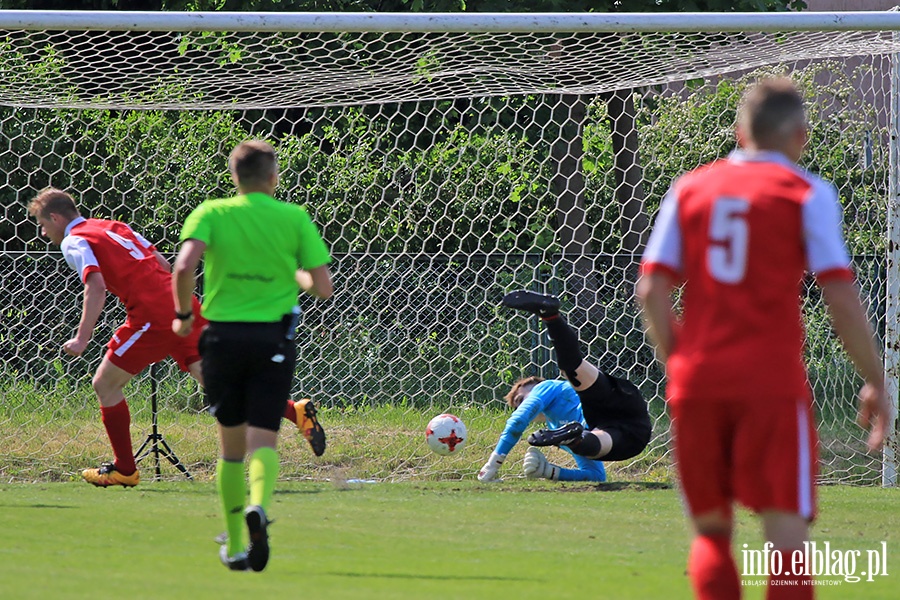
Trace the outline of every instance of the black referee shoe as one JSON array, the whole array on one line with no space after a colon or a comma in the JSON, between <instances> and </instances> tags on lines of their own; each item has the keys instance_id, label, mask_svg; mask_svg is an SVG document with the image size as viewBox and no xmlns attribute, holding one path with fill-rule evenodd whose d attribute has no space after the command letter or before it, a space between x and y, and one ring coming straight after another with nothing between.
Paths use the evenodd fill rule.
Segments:
<instances>
[{"instance_id":1,"label":"black referee shoe","mask_svg":"<svg viewBox=\"0 0 900 600\"><path fill-rule=\"evenodd\" d=\"M557 429L547 430L540 430L529 435L527 440L530 445L539 447L569 445L577 441L580 441L584 432L584 428L582 424L578 422L571 422Z\"/></svg>"},{"instance_id":2,"label":"black referee shoe","mask_svg":"<svg viewBox=\"0 0 900 600\"><path fill-rule=\"evenodd\" d=\"M262 507L257 505L251 505L245 509L244 514L249 533L249 538L250 542L247 551L247 561L251 569L258 572L264 570L268 562L270 553L268 539L267 527L269 522L265 513Z\"/></svg>"},{"instance_id":3,"label":"black referee shoe","mask_svg":"<svg viewBox=\"0 0 900 600\"><path fill-rule=\"evenodd\" d=\"M542 294L525 290L518 290L505 295L501 302L502 305L513 309L522 310L543 317L548 317L558 314L560 305L559 299L554 296Z\"/></svg>"},{"instance_id":4,"label":"black referee shoe","mask_svg":"<svg viewBox=\"0 0 900 600\"><path fill-rule=\"evenodd\" d=\"M229 570L240 571L245 571L250 570L246 552L241 552L235 556L229 557L227 553L227 549L224 545L220 547L220 560L224 566L226 566Z\"/></svg>"}]
</instances>

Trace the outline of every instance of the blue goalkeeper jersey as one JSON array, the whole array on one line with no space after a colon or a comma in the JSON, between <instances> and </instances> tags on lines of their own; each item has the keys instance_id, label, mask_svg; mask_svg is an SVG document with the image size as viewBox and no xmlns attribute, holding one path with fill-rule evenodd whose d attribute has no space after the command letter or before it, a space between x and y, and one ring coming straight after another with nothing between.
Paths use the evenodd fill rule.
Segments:
<instances>
[{"instance_id":1,"label":"blue goalkeeper jersey","mask_svg":"<svg viewBox=\"0 0 900 600\"><path fill-rule=\"evenodd\" d=\"M514 447L533 420L540 414L544 415L548 428L555 429L567 423L576 421L587 427L583 414L579 396L570 383L564 380L546 380L536 385L508 419L495 451L499 454L506 455ZM605 481L605 470L602 462L573 454L566 446L560 446L573 456L580 470L592 472L596 474L588 480ZM561 477L560 479L585 480L581 478Z\"/></svg>"}]
</instances>

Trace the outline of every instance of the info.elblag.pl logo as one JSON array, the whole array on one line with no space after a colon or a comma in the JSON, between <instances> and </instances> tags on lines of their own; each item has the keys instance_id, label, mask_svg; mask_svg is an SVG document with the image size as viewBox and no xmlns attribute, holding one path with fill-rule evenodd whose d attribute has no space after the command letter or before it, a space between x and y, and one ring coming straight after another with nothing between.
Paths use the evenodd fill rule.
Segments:
<instances>
[{"instance_id":1,"label":"info.elblag.pl logo","mask_svg":"<svg viewBox=\"0 0 900 600\"><path fill-rule=\"evenodd\" d=\"M813 585L833 585L845 582L873 581L878 577L888 576L887 542L881 541L880 548L863 550L854 549L846 550L832 548L830 542L819 543L812 541L803 543L803 548L787 553L775 552L771 542L766 542L760 550L750 549L748 544L743 544L741 552L743 577L759 577L801 575L816 578L841 578L836 580L812 580Z\"/></svg>"}]
</instances>

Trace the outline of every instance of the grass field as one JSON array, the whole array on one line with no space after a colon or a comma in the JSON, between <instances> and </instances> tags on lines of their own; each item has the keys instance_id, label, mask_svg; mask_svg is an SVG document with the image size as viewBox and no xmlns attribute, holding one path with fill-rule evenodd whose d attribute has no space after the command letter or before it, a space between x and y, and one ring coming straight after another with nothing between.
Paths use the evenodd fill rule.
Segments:
<instances>
[{"instance_id":1,"label":"grass field","mask_svg":"<svg viewBox=\"0 0 900 600\"><path fill-rule=\"evenodd\" d=\"M338 476L385 481L439 481L473 479L495 446L510 413L504 408L455 407L453 411L465 421L469 434L465 451L453 457L439 457L425 445L424 432L429 419L435 415L404 404L344 408L320 407L319 416L328 434L328 448L324 457L314 457L294 425L285 421L278 444L282 457L281 480L324 481ZM65 482L80 480L79 471L110 459L110 446L92 390L81 387L64 394L64 388L43 396L35 390L26 395L22 390L6 389L0 385L0 481L8 483ZM179 459L200 482L213 476L218 453L215 421L209 414L168 409L159 411L159 430ZM611 480L669 481L671 461L664 442L657 441L657 448L630 462L607 464ZM145 397L135 394L130 399L132 441L136 452L151 430L150 411ZM512 450L504 470L521 475L521 461L528 444L520 443ZM564 466L575 466L571 457L562 450L547 449L548 458ZM161 475L173 482L182 477L166 463Z\"/></svg>"},{"instance_id":2,"label":"grass field","mask_svg":"<svg viewBox=\"0 0 900 600\"><path fill-rule=\"evenodd\" d=\"M0 516L4 540L0 547L0 597L7 599L224 599L245 597L338 599L499 598L533 599L597 597L676 600L690 597L688 578L684 574L688 537L676 491L665 484L559 484L514 479L491 485L472 482L379 483L375 484L289 483L280 485L271 510L273 559L265 573L233 573L219 565L214 538L222 529L214 486L208 482L147 482L134 489L96 489L79 482L0 485ZM826 487L821 489L821 514L813 538L842 551L880 549L882 540L887 543L888 574L873 581L816 587L820 598L896 599L900 572L900 489ZM736 543L762 547L754 518L741 511ZM763 587L746 586L745 599L763 598Z\"/></svg>"},{"instance_id":3,"label":"grass field","mask_svg":"<svg viewBox=\"0 0 900 600\"><path fill-rule=\"evenodd\" d=\"M314 457L292 423L285 422L278 446L282 454L281 480L324 481L338 476L385 481L440 481L473 479L497 443L510 412L499 400L487 407L474 404L453 405L450 398L437 404L442 408L417 406L410 402L388 403L359 403L342 406L319 405L319 416L328 434L328 449L324 457ZM0 481L11 483L80 481L80 470L110 458L110 446L88 378L74 382L62 376L54 386L40 387L29 380L7 379L0 382ZM214 418L200 409L203 402L193 381L182 375L164 378L159 386L159 427L181 462L200 480L212 477L218 452ZM875 486L881 482L881 456L866 454L861 429L854 424L855 414L850 407L845 413L819 422L821 481ZM671 483L673 474L666 416L655 415L661 408L661 400L653 399L650 410L655 414L654 436L646 451L631 461L606 463L610 481ZM469 431L466 450L455 457L438 457L424 444L424 430L431 416L448 410L462 418ZM145 373L125 387L132 419L132 438L136 451L151 431L150 378ZM521 463L527 444L516 445L503 468L521 475ZM564 452L548 448L548 458L562 466L574 466L573 458ZM181 477L173 469L163 469L162 476L176 482Z\"/></svg>"}]
</instances>

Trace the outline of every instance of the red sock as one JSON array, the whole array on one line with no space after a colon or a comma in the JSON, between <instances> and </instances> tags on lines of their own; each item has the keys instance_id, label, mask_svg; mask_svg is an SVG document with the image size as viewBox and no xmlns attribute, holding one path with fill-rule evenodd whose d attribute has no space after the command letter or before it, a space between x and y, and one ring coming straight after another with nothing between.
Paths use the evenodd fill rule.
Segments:
<instances>
[{"instance_id":1,"label":"red sock","mask_svg":"<svg viewBox=\"0 0 900 600\"><path fill-rule=\"evenodd\" d=\"M294 401L288 398L284 416L284 418L292 422L292 423L296 423L296 411L294 407Z\"/></svg>"},{"instance_id":2,"label":"red sock","mask_svg":"<svg viewBox=\"0 0 900 600\"><path fill-rule=\"evenodd\" d=\"M130 413L127 403L124 399L116 405L108 407L101 406L101 417L114 452L114 462L116 469L126 476L135 472L136 468L133 454L132 441L130 435Z\"/></svg>"},{"instance_id":3,"label":"red sock","mask_svg":"<svg viewBox=\"0 0 900 600\"><path fill-rule=\"evenodd\" d=\"M691 548L688 564L688 571L697 600L726 600L739 599L741 595L741 584L735 563L732 555L730 538L726 536L699 535L694 538Z\"/></svg>"},{"instance_id":4,"label":"red sock","mask_svg":"<svg viewBox=\"0 0 900 600\"><path fill-rule=\"evenodd\" d=\"M781 553L782 572L778 575L771 575L767 589L766 600L812 600L814 596L814 589L811 576L802 574L793 575L791 570L796 568L792 561L793 552L786 550L774 550L773 553ZM797 570L805 571L805 562L796 566Z\"/></svg>"}]
</instances>

